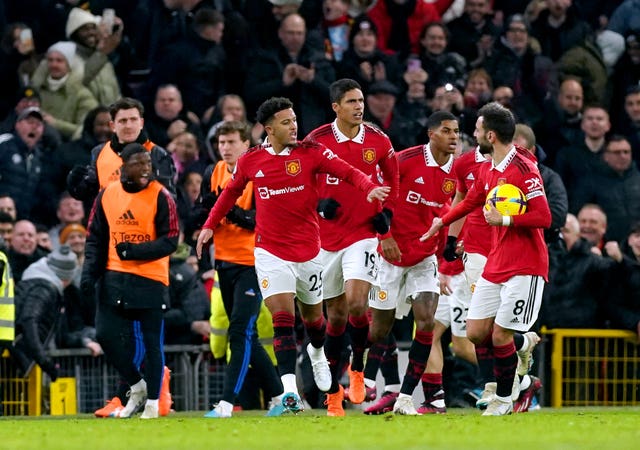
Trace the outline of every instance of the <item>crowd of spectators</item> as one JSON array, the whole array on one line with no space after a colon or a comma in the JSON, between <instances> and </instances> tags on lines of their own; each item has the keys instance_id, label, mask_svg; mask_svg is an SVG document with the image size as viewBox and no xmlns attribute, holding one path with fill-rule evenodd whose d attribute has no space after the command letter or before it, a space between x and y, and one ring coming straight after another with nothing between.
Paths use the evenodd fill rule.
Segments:
<instances>
[{"instance_id":1,"label":"crowd of spectators","mask_svg":"<svg viewBox=\"0 0 640 450\"><path fill-rule=\"evenodd\" d=\"M397 151L426 142L426 118L435 110L448 110L460 119L464 150L472 147L477 110L489 101L497 101L511 109L519 122L529 128L534 143L528 146L545 169L555 171L566 188L565 212L546 236L555 251L542 321L551 327L619 327L640 332L640 298L636 288L640 271L640 42L640 0L518 0L186 0L94 1L72 0L4 0L0 2L0 207L0 232L17 284L30 266L67 243L81 264L89 204L73 199L67 192L67 175L74 166L90 164L92 149L112 139L110 104L125 95L145 104L144 128L150 140L172 154L179 211L184 225L198 197L205 167L219 160L214 132L225 120L243 120L252 126L252 143L262 142L263 128L252 123L257 106L272 95L291 98L298 120L300 138L333 118L327 87L338 78L352 78L361 84L366 99L366 120L387 132ZM189 252L182 246L171 264L175 303L186 309L167 313L168 336L182 342L200 342L207 329L206 293L194 269L184 262ZM91 330L94 313L82 299L76 276L54 304L67 311L57 340L59 345L83 346L100 353ZM114 8L115 18L104 13ZM187 340L183 330L193 330Z\"/></svg>"}]
</instances>

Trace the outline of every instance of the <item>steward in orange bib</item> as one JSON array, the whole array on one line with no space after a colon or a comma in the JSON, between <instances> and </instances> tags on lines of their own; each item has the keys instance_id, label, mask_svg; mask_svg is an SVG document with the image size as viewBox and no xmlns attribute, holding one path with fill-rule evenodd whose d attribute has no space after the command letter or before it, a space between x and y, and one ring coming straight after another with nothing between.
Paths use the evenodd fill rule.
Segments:
<instances>
[{"instance_id":1,"label":"steward in orange bib","mask_svg":"<svg viewBox=\"0 0 640 450\"><path fill-rule=\"evenodd\" d=\"M94 298L96 290L98 295L96 322L97 338L108 359L131 387L129 399L119 417L130 417L146 402L143 418L154 418L158 416L158 401L163 373L164 357L163 353L164 327L163 315L168 303L169 257L177 248L179 229L176 205L170 194L159 182L152 179L151 156L142 145L135 143L126 145L121 153L122 165L120 182L111 183L98 194L91 214L81 286L85 298ZM144 379L138 369L143 343L146 354Z\"/></svg>"},{"instance_id":2,"label":"steward in orange bib","mask_svg":"<svg viewBox=\"0 0 640 450\"><path fill-rule=\"evenodd\" d=\"M70 172L67 178L68 191L74 198L91 203L99 191L120 178L120 170L122 163L120 155L126 145L132 143L139 143L150 153L153 173L154 178L167 188L171 194L175 198L176 191L174 183L175 169L172 158L169 153L149 140L146 133L143 129L144 123L143 115L144 111L143 105L137 100L125 97L112 104L109 108L111 117L110 126L113 133L112 138L104 144L97 145L91 152L91 163L87 166L76 165Z\"/></svg>"}]
</instances>

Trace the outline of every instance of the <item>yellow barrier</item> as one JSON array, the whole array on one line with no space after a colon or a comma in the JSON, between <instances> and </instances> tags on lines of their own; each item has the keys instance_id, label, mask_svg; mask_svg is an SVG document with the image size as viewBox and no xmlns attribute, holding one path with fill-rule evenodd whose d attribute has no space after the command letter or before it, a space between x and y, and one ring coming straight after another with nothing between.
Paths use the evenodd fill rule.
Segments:
<instances>
[{"instance_id":1,"label":"yellow barrier","mask_svg":"<svg viewBox=\"0 0 640 450\"><path fill-rule=\"evenodd\" d=\"M39 366L35 365L30 372L28 377L19 376L17 371L7 351L0 355L0 405L3 415L21 415L38 416L42 414L41 406L42 394L42 372Z\"/></svg>"},{"instance_id":2,"label":"yellow barrier","mask_svg":"<svg viewBox=\"0 0 640 450\"><path fill-rule=\"evenodd\" d=\"M72 377L62 377L51 383L50 388L50 415L73 415L77 414L76 385L76 379Z\"/></svg>"},{"instance_id":3,"label":"yellow barrier","mask_svg":"<svg viewBox=\"0 0 640 450\"><path fill-rule=\"evenodd\" d=\"M551 407L576 406L621 406L640 405L640 355L637 335L631 331L623 330L591 329L548 329L544 328L540 331L551 338Z\"/></svg>"}]
</instances>

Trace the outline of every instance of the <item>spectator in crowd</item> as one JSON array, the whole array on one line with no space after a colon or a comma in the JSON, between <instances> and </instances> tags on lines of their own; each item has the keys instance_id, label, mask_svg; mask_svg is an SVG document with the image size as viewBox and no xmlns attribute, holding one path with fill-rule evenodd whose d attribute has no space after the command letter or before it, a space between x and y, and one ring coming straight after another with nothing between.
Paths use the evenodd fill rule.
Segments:
<instances>
[{"instance_id":1,"label":"spectator in crowd","mask_svg":"<svg viewBox=\"0 0 640 450\"><path fill-rule=\"evenodd\" d=\"M6 212L0 210L0 237L2 240L2 247L6 248L6 247L10 246L12 235L13 235L15 220L11 215Z\"/></svg>"},{"instance_id":2,"label":"spectator in crowd","mask_svg":"<svg viewBox=\"0 0 640 450\"><path fill-rule=\"evenodd\" d=\"M2 135L0 142L0 191L11 197L14 201L17 218L30 218L33 211L42 203L51 201L51 196L39 197L48 194L42 191L47 181L41 178L43 152L40 145L44 121L42 112L38 108L32 107L24 110L17 118L14 133Z\"/></svg>"},{"instance_id":3,"label":"spectator in crowd","mask_svg":"<svg viewBox=\"0 0 640 450\"><path fill-rule=\"evenodd\" d=\"M462 85L466 74L467 61L458 53L451 51L447 51L450 37L449 29L442 22L433 22L426 25L423 29L420 36L420 51L419 56L422 68L427 72L428 78L425 84L427 91L432 91L437 87L448 83Z\"/></svg>"},{"instance_id":4,"label":"spectator in crowd","mask_svg":"<svg viewBox=\"0 0 640 450\"><path fill-rule=\"evenodd\" d=\"M563 180L568 192L569 198L573 197L573 192L579 180L588 178L593 175L597 165L601 164L605 143L606 134L610 131L611 125L607 110L597 104L585 107L581 122L581 128L584 134L584 140L558 150L554 167Z\"/></svg>"},{"instance_id":5,"label":"spectator in crowd","mask_svg":"<svg viewBox=\"0 0 640 450\"><path fill-rule=\"evenodd\" d=\"M575 46L583 44L585 40L592 32L591 28L588 23L580 18L575 8L572 7L572 0L547 0L546 4L547 8L541 11L535 20L531 23L532 31L532 35L539 41L542 53L556 63L565 52Z\"/></svg>"},{"instance_id":6,"label":"spectator in crowd","mask_svg":"<svg viewBox=\"0 0 640 450\"><path fill-rule=\"evenodd\" d=\"M625 98L629 92L629 89L636 87L640 84L640 29L637 33L631 34L626 37L626 41L625 51L614 67L609 80L612 92L611 97L611 116L613 124L624 120L624 110Z\"/></svg>"},{"instance_id":7,"label":"spectator in crowd","mask_svg":"<svg viewBox=\"0 0 640 450\"><path fill-rule=\"evenodd\" d=\"M111 118L110 125L112 132L110 140L103 145L96 146L91 153L91 163L87 165L76 164L67 178L68 190L73 197L91 205L99 190L104 188L109 184L120 179L121 160L119 156L124 147L130 143L140 143L149 151L152 159L153 176L165 186L171 193L175 194L174 178L175 170L171 157L167 151L149 140L144 129L144 106L138 101L131 98L125 97L112 104L109 109Z\"/></svg>"},{"instance_id":8,"label":"spectator in crowd","mask_svg":"<svg viewBox=\"0 0 640 450\"><path fill-rule=\"evenodd\" d=\"M496 98L495 93L492 94L493 90L493 80L486 70L482 68L471 69L467 76L464 93L464 103L466 107L477 110L492 99L507 107L503 102ZM509 101L509 104L513 96L513 91L511 90Z\"/></svg>"},{"instance_id":9,"label":"spectator in crowd","mask_svg":"<svg viewBox=\"0 0 640 450\"><path fill-rule=\"evenodd\" d=\"M70 170L76 165L88 165L91 161L91 150L99 145L104 145L111 137L110 118L109 108L105 106L98 106L87 113L83 125L81 134L79 138L63 144L58 149L55 154L60 166L60 171L65 180L63 186L66 185L66 177ZM47 128L45 124L45 134Z\"/></svg>"},{"instance_id":10,"label":"spectator in crowd","mask_svg":"<svg viewBox=\"0 0 640 450\"><path fill-rule=\"evenodd\" d=\"M53 246L48 232L48 228L42 224L36 224L36 238L37 246L49 252L53 251Z\"/></svg>"},{"instance_id":11,"label":"spectator in crowd","mask_svg":"<svg viewBox=\"0 0 640 450\"><path fill-rule=\"evenodd\" d=\"M193 219L193 210L200 195L201 186L203 182L203 174L199 171L186 171L178 181L177 186L177 196L176 201L179 215L182 225L182 229L185 233L193 231L190 224Z\"/></svg>"},{"instance_id":12,"label":"spectator in crowd","mask_svg":"<svg viewBox=\"0 0 640 450\"><path fill-rule=\"evenodd\" d=\"M58 42L49 48L46 55L46 60L36 72L31 80L32 84L40 93L42 110L45 121L59 131L64 140L69 140L80 135L82 123L87 113L94 108L98 106L98 102L90 91L82 85L79 75L72 72L72 64L75 58L76 44L69 42Z\"/></svg>"},{"instance_id":13,"label":"spectator in crowd","mask_svg":"<svg viewBox=\"0 0 640 450\"><path fill-rule=\"evenodd\" d=\"M314 49L306 38L307 32L304 20L299 14L290 14L282 20L278 34L280 42L277 48L271 51L261 51L256 54L253 63L253 70L248 73L245 88L245 99L249 107L249 111L254 112L264 99L274 96L286 96L296 105L299 134L304 135L328 120L329 112L326 100L329 94L329 84L335 80L335 72L330 62L324 58L323 53Z\"/></svg>"},{"instance_id":14,"label":"spectator in crowd","mask_svg":"<svg viewBox=\"0 0 640 450\"><path fill-rule=\"evenodd\" d=\"M568 214L565 224L562 228L562 236L566 249L559 258L558 268L553 275L545 289L545 296L541 316L541 324L545 325L550 328L599 328L604 326L602 307L614 298L609 295L611 277L614 266L622 259L622 255L613 252L609 255L620 259L616 260L595 254L591 251L592 243L581 237L580 227L577 218L572 214ZM608 249L612 251L614 243L609 243Z\"/></svg>"},{"instance_id":15,"label":"spectator in crowd","mask_svg":"<svg viewBox=\"0 0 640 450\"><path fill-rule=\"evenodd\" d=\"M76 255L78 260L78 266L81 267L84 263L85 255L86 235L87 229L80 223L72 222L67 224L62 228L60 230L58 239L59 245L68 245ZM81 275L80 271L78 271L73 280L75 286L79 288L80 287Z\"/></svg>"},{"instance_id":16,"label":"spectator in crowd","mask_svg":"<svg viewBox=\"0 0 640 450\"><path fill-rule=\"evenodd\" d=\"M365 96L366 106L364 116L366 121L370 122L388 135L392 143L394 148L403 149L415 145L418 135L422 130L422 126L417 122L413 122L412 118L404 117L399 112L396 107L397 101L400 91L397 87L388 81L385 80L374 83L369 87L368 92Z\"/></svg>"},{"instance_id":17,"label":"spectator in crowd","mask_svg":"<svg viewBox=\"0 0 640 450\"><path fill-rule=\"evenodd\" d=\"M211 328L209 323L210 307L208 296L194 269L186 261L190 251L190 247L182 242L170 258L170 268L169 291L170 306L164 315L166 331L165 338L165 343L169 345L198 345L203 343L203 339L208 338Z\"/></svg>"},{"instance_id":18,"label":"spectator in crowd","mask_svg":"<svg viewBox=\"0 0 640 450\"><path fill-rule=\"evenodd\" d=\"M352 19L349 18L348 12L350 0L322 0L322 9L323 19L319 28L323 38L326 58L336 63L340 63L344 54L349 46L349 37Z\"/></svg>"},{"instance_id":19,"label":"spectator in crowd","mask_svg":"<svg viewBox=\"0 0 640 450\"><path fill-rule=\"evenodd\" d=\"M254 50L271 50L276 49L279 43L278 30L282 21L287 15L299 13L302 0L248 0L243 11L252 32L250 36L251 42L251 48ZM317 50L321 49L321 40L318 38L318 42L314 42L314 46ZM319 15L322 11L317 11Z\"/></svg>"},{"instance_id":20,"label":"spectator in crowd","mask_svg":"<svg viewBox=\"0 0 640 450\"><path fill-rule=\"evenodd\" d=\"M578 181L573 197L570 202L570 211L578 211L585 203L595 203L601 206L608 219L607 239L620 242L628 236L631 225L640 219L640 173L632 158L630 143L623 136L613 135L608 140L602 156L604 164L598 166L592 176Z\"/></svg>"},{"instance_id":21,"label":"spectator in crowd","mask_svg":"<svg viewBox=\"0 0 640 450\"><path fill-rule=\"evenodd\" d=\"M28 35L22 34L31 31L25 23L17 22L4 26L0 42L0 119L9 114L16 102L20 100L19 95L20 88L26 86L31 75L37 64L37 60L33 38L33 36L29 39Z\"/></svg>"},{"instance_id":22,"label":"spectator in crowd","mask_svg":"<svg viewBox=\"0 0 640 450\"><path fill-rule=\"evenodd\" d=\"M182 94L185 107L201 118L207 109L217 101L220 96L226 93L224 70L226 62L226 54L222 44L225 22L224 16L218 11L207 8L202 8L195 14L192 26L185 37L167 47L159 61L152 66L152 72L149 84L153 90L164 84L174 84Z\"/></svg>"},{"instance_id":23,"label":"spectator in crowd","mask_svg":"<svg viewBox=\"0 0 640 450\"><path fill-rule=\"evenodd\" d=\"M18 100L13 109L0 124L0 133L10 133L14 131L17 118L25 109L32 107L40 108L41 104L40 94L34 88L27 86L19 91L17 96ZM55 152L62 143L62 139L60 133L53 127L45 122L43 133L41 140L41 146L48 151Z\"/></svg>"},{"instance_id":24,"label":"spectator in crowd","mask_svg":"<svg viewBox=\"0 0 640 450\"><path fill-rule=\"evenodd\" d=\"M108 57L117 49L122 39L123 31L123 24L121 18L115 17L110 29L106 28L108 24L101 24L101 18L81 8L75 7L69 12L65 29L66 38L77 45L72 71L82 80L82 84L87 87L99 104L109 105L121 97L120 88L114 67Z\"/></svg>"},{"instance_id":25,"label":"spectator in crowd","mask_svg":"<svg viewBox=\"0 0 640 450\"><path fill-rule=\"evenodd\" d=\"M597 254L601 254L605 243L605 236L607 229L607 217L601 206L593 203L586 203L580 210L577 216L580 228L580 236L590 242L592 246L592 251Z\"/></svg>"},{"instance_id":26,"label":"spectator in crowd","mask_svg":"<svg viewBox=\"0 0 640 450\"><path fill-rule=\"evenodd\" d=\"M20 220L15 223L9 249L7 255L9 259L13 274L16 282L20 281L23 273L28 266L42 257L47 255L47 251L37 246L37 241L36 236L37 232L34 224L27 220Z\"/></svg>"},{"instance_id":27,"label":"spectator in crowd","mask_svg":"<svg viewBox=\"0 0 640 450\"><path fill-rule=\"evenodd\" d=\"M451 34L451 39L449 43L449 50L462 55L470 66L475 68L481 65L486 57L490 55L494 42L498 38L499 32L499 28L494 25L492 21L490 0L465 0L465 6L463 15L451 21L448 25L449 30Z\"/></svg>"},{"instance_id":28,"label":"spectator in crowd","mask_svg":"<svg viewBox=\"0 0 640 450\"><path fill-rule=\"evenodd\" d=\"M628 236L623 246L621 269L610 285L613 289L612 294L608 296L608 300L605 304L605 314L612 327L629 330L637 333L640 340L640 300L638 294L640 290L640 223L635 223L631 228Z\"/></svg>"},{"instance_id":29,"label":"spectator in crowd","mask_svg":"<svg viewBox=\"0 0 640 450\"><path fill-rule=\"evenodd\" d=\"M377 45L384 53L398 53L399 60L403 61L411 54L417 55L420 50L420 36L425 24L440 20L440 14L434 4L430 2L411 0L379 0L368 10L367 14L376 25L379 35Z\"/></svg>"},{"instance_id":30,"label":"spectator in crowd","mask_svg":"<svg viewBox=\"0 0 640 450\"><path fill-rule=\"evenodd\" d=\"M189 132L182 132L174 137L167 147L167 149L171 155L176 169L175 180L181 180L184 175L192 171L203 173L207 165L205 158L205 154L200 150L200 142L195 135Z\"/></svg>"},{"instance_id":31,"label":"spectator in crowd","mask_svg":"<svg viewBox=\"0 0 640 450\"><path fill-rule=\"evenodd\" d=\"M349 78L358 82L363 88L363 92L367 93L370 85L376 82L387 80L395 85L399 85L401 68L397 56L385 53L377 47L378 33L375 23L366 15L361 15L354 20L349 35L349 47L345 53L341 63L336 65L337 78Z\"/></svg>"},{"instance_id":32,"label":"spectator in crowd","mask_svg":"<svg viewBox=\"0 0 640 450\"><path fill-rule=\"evenodd\" d=\"M557 96L545 99L543 119L536 130L536 135L541 145L545 150L549 159L548 164L553 167L557 153L561 148L579 142L584 138L580 128L582 120L582 111L584 103L584 95L582 86L579 81L573 78L569 78L561 82Z\"/></svg>"},{"instance_id":33,"label":"spectator in crowd","mask_svg":"<svg viewBox=\"0 0 640 450\"><path fill-rule=\"evenodd\" d=\"M16 310L14 290L14 282L9 262L5 252L6 250L2 239L0 236L0 297L3 301L0 305L0 350L4 353L5 349L10 349L11 345L15 338L16 318Z\"/></svg>"},{"instance_id":34,"label":"spectator in crowd","mask_svg":"<svg viewBox=\"0 0 640 450\"><path fill-rule=\"evenodd\" d=\"M180 90L174 84L160 85L156 91L153 110L149 113L145 119L145 127L148 133L150 139L158 145L165 147L178 135L187 131L201 140L200 122L197 116L192 112L185 109Z\"/></svg>"},{"instance_id":35,"label":"spectator in crowd","mask_svg":"<svg viewBox=\"0 0 640 450\"><path fill-rule=\"evenodd\" d=\"M522 121L526 121L530 126L534 126L540 121L543 107L542 101L550 90L556 86L555 74L551 60L535 51L530 44L528 27L523 16L519 14L506 18L504 33L495 44L493 52L485 61L483 65L491 77L495 86L511 86L514 96L511 102L511 107Z\"/></svg>"},{"instance_id":36,"label":"spectator in crowd","mask_svg":"<svg viewBox=\"0 0 640 450\"><path fill-rule=\"evenodd\" d=\"M67 192L64 192L59 199L56 212L56 216L58 220L58 224L53 227L48 231L53 248L57 248L61 245L60 236L61 232L67 225L74 224L81 224L85 219L85 210L82 202L74 198Z\"/></svg>"},{"instance_id":37,"label":"spectator in crowd","mask_svg":"<svg viewBox=\"0 0 640 450\"><path fill-rule=\"evenodd\" d=\"M77 257L68 246L64 246L44 257L40 258L26 269L16 289L16 301L20 305L17 322L17 335L15 343L14 353L23 372L28 373L33 360L48 374L52 381L57 380L59 367L46 353L49 343L53 341L63 314L63 296L65 288L70 285L77 267Z\"/></svg>"},{"instance_id":38,"label":"spectator in crowd","mask_svg":"<svg viewBox=\"0 0 640 450\"><path fill-rule=\"evenodd\" d=\"M638 164L640 161L640 85L634 85L627 89L624 101L624 117L620 118L614 127L617 133L624 135L628 139L632 146L633 158Z\"/></svg>"},{"instance_id":39,"label":"spectator in crowd","mask_svg":"<svg viewBox=\"0 0 640 450\"><path fill-rule=\"evenodd\" d=\"M208 130L205 141L209 159L214 163L220 160L220 156L217 147L216 131L224 123L230 121L240 121L245 122L251 125L251 141L253 145L261 143L264 130L261 124L257 123L252 125L248 119L244 100L239 95L233 94L226 94L219 99L212 114L211 120L207 120L207 122L214 122Z\"/></svg>"},{"instance_id":40,"label":"spectator in crowd","mask_svg":"<svg viewBox=\"0 0 640 450\"><path fill-rule=\"evenodd\" d=\"M0 195L0 211L8 214L15 221L17 218L17 211L15 202L13 198L7 193L1 192Z\"/></svg>"}]
</instances>

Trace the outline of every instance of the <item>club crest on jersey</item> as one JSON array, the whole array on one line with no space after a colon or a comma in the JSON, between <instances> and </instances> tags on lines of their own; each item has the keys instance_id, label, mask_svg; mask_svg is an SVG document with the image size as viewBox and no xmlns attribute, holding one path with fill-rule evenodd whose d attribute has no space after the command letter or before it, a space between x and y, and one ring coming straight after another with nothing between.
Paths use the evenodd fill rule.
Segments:
<instances>
[{"instance_id":1,"label":"club crest on jersey","mask_svg":"<svg viewBox=\"0 0 640 450\"><path fill-rule=\"evenodd\" d=\"M286 171L288 175L295 176L301 172L301 166L300 161L301 160L297 159L295 160L285 161L285 165Z\"/></svg>"},{"instance_id":2,"label":"club crest on jersey","mask_svg":"<svg viewBox=\"0 0 640 450\"><path fill-rule=\"evenodd\" d=\"M500 178L497 180L497 184L498 186L506 184L507 182L506 178Z\"/></svg>"},{"instance_id":3,"label":"club crest on jersey","mask_svg":"<svg viewBox=\"0 0 640 450\"><path fill-rule=\"evenodd\" d=\"M269 282L268 278L264 277L260 282L261 286L263 289L267 289L269 286Z\"/></svg>"},{"instance_id":4,"label":"club crest on jersey","mask_svg":"<svg viewBox=\"0 0 640 450\"><path fill-rule=\"evenodd\" d=\"M387 291L385 290L379 290L378 293L378 300L381 302L383 302L387 300Z\"/></svg>"},{"instance_id":5,"label":"club crest on jersey","mask_svg":"<svg viewBox=\"0 0 640 450\"><path fill-rule=\"evenodd\" d=\"M366 148L364 149L363 150L363 160L367 163L371 164L372 163L376 160L376 152L374 148Z\"/></svg>"},{"instance_id":6,"label":"club crest on jersey","mask_svg":"<svg viewBox=\"0 0 640 450\"><path fill-rule=\"evenodd\" d=\"M450 194L455 190L456 182L455 180L446 178L443 182L442 186L442 190L445 194L449 195Z\"/></svg>"}]
</instances>

